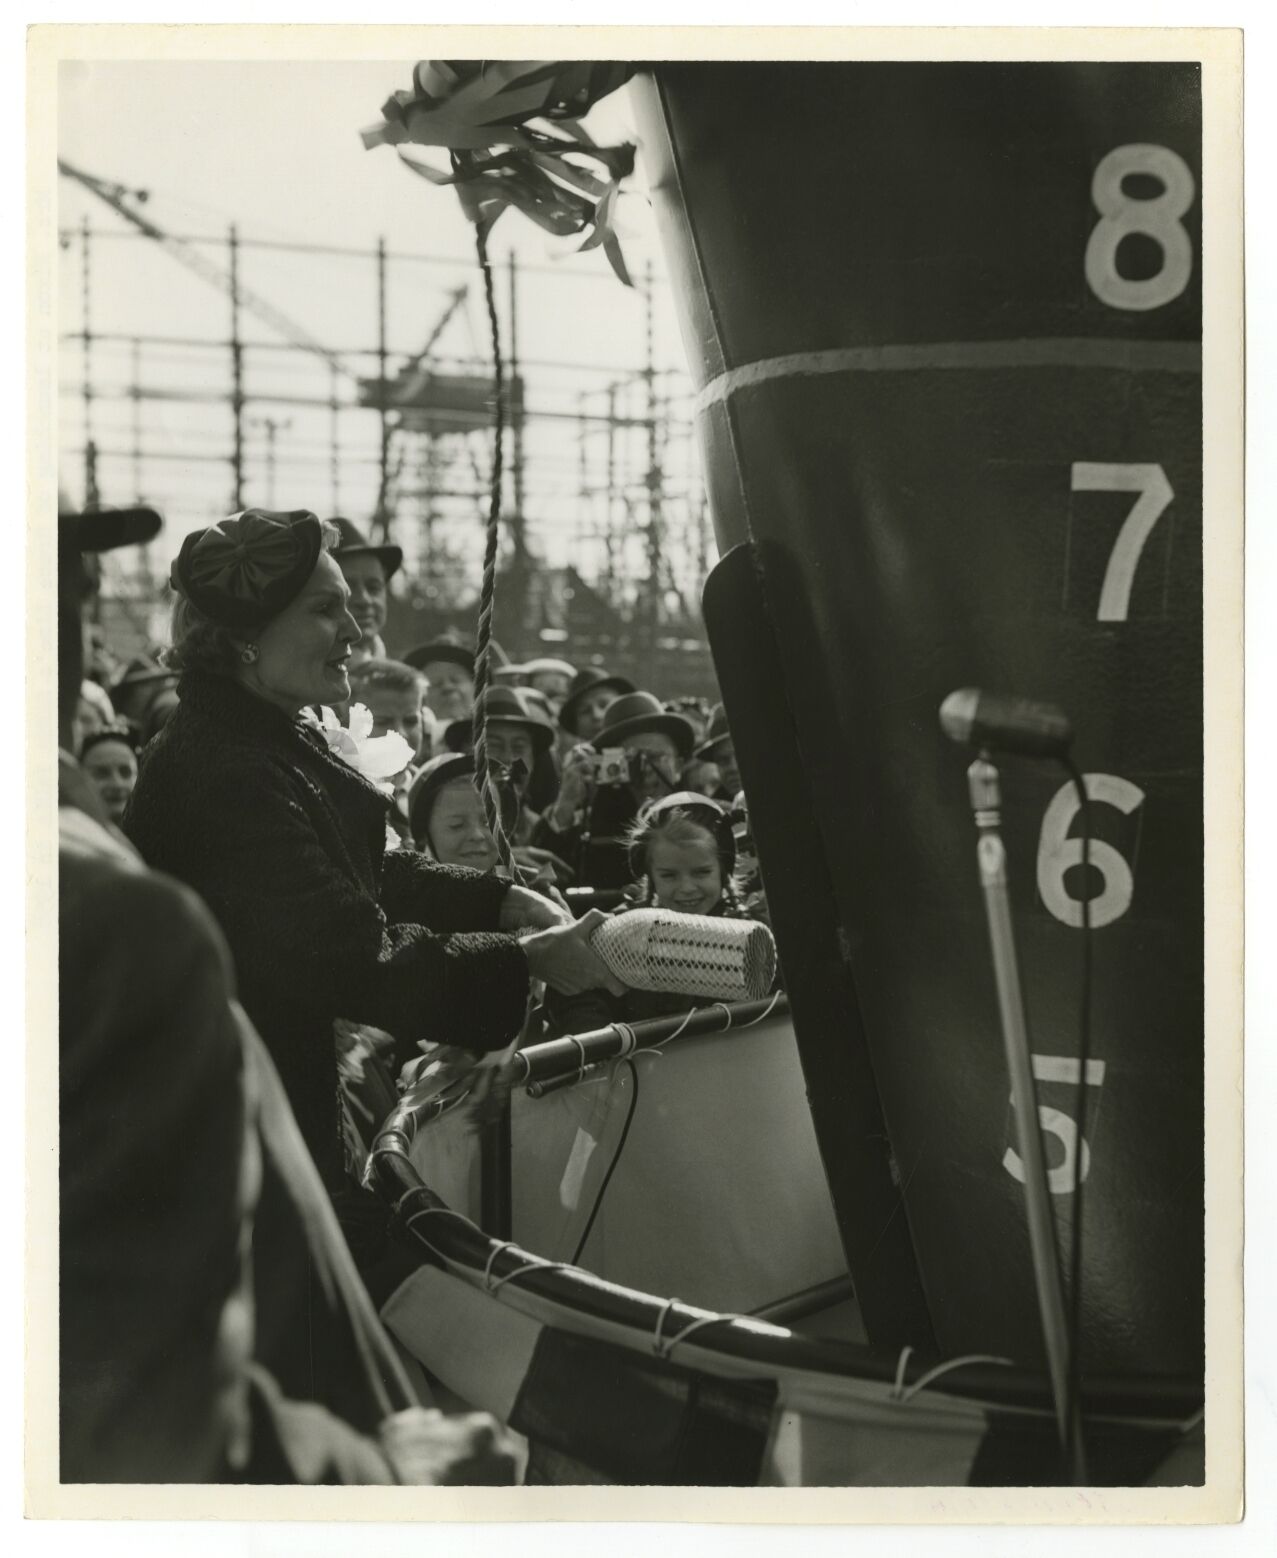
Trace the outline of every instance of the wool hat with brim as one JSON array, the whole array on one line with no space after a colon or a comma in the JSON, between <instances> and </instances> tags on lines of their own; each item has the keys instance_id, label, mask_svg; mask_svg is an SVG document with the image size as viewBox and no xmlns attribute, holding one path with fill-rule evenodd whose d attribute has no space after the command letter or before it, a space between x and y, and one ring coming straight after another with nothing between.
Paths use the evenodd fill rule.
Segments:
<instances>
[{"instance_id":1,"label":"wool hat with brim","mask_svg":"<svg viewBox=\"0 0 1277 1558\"><path fill-rule=\"evenodd\" d=\"M253 632L265 626L299 595L315 568L323 543L320 521L313 512L249 509L186 537L171 570L170 584L208 619L232 632Z\"/></svg>"},{"instance_id":2,"label":"wool hat with brim","mask_svg":"<svg viewBox=\"0 0 1277 1558\"><path fill-rule=\"evenodd\" d=\"M618 695L636 692L633 682L624 676L611 674L594 667L587 667L577 672L568 695L559 711L558 721L561 728L574 735L578 734L578 717L582 701L588 692L612 688Z\"/></svg>"},{"instance_id":3,"label":"wool hat with brim","mask_svg":"<svg viewBox=\"0 0 1277 1558\"><path fill-rule=\"evenodd\" d=\"M608 707L603 716L604 723L590 745L597 751L625 745L626 738L648 732L663 733L671 738L681 759L689 757L695 738L694 726L684 716L668 712L653 694L641 690L620 696Z\"/></svg>"},{"instance_id":4,"label":"wool hat with brim","mask_svg":"<svg viewBox=\"0 0 1277 1558\"><path fill-rule=\"evenodd\" d=\"M702 759L710 759L714 750L726 741L732 740L728 725L724 707L721 703L714 706L705 738L696 748L695 756Z\"/></svg>"},{"instance_id":5,"label":"wool hat with brim","mask_svg":"<svg viewBox=\"0 0 1277 1558\"><path fill-rule=\"evenodd\" d=\"M458 665L474 677L474 652L462 645L446 639L432 641L413 649L403 656L405 663L422 671L431 663L442 662Z\"/></svg>"},{"instance_id":6,"label":"wool hat with brim","mask_svg":"<svg viewBox=\"0 0 1277 1558\"><path fill-rule=\"evenodd\" d=\"M359 554L372 554L380 560L387 580L399 570L403 561L403 551L398 545L387 543L378 545L371 542L350 519L336 515L327 521L337 528L341 538L339 544L331 550L340 565L342 558Z\"/></svg>"},{"instance_id":7,"label":"wool hat with brim","mask_svg":"<svg viewBox=\"0 0 1277 1558\"><path fill-rule=\"evenodd\" d=\"M527 728L533 739L537 753L547 750L553 744L555 732L552 722L533 704L526 701L521 689L502 687L490 687L484 697L485 720L517 724ZM444 732L444 743L454 752L471 751L473 743L473 722L468 717L449 723Z\"/></svg>"},{"instance_id":8,"label":"wool hat with brim","mask_svg":"<svg viewBox=\"0 0 1277 1558\"><path fill-rule=\"evenodd\" d=\"M417 839L427 832L433 811L442 789L459 780L473 779L475 768L472 753L467 751L445 753L431 759L419 771L411 783L408 793L408 808L410 828ZM507 791L502 793L502 824L507 833L513 830L517 821L518 803L515 797Z\"/></svg>"}]
</instances>

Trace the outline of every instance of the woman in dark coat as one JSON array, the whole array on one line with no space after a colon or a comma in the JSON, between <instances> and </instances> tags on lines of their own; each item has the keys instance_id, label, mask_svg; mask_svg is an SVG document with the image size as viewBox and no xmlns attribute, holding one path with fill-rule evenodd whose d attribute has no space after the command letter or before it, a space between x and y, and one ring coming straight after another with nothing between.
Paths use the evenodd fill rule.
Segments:
<instances>
[{"instance_id":1,"label":"woman in dark coat","mask_svg":"<svg viewBox=\"0 0 1277 1558\"><path fill-rule=\"evenodd\" d=\"M200 893L221 925L234 956L241 1000L273 1055L302 1132L375 1296L386 1245L385 1213L347 1176L340 1124L335 1021L369 1025L393 1035L395 1069L429 1040L481 1053L505 1048L521 1029L532 976L566 993L613 982L585 940L593 927L526 889L462 868L441 866L415 851L385 849L390 799L329 748L321 731L301 716L311 704L342 704L351 696L346 667L359 636L342 572L327 550L337 536L311 513L250 510L185 539L171 576L176 592L172 662L181 670L179 709L146 752L124 827L149 864L187 882Z\"/></svg>"}]
</instances>

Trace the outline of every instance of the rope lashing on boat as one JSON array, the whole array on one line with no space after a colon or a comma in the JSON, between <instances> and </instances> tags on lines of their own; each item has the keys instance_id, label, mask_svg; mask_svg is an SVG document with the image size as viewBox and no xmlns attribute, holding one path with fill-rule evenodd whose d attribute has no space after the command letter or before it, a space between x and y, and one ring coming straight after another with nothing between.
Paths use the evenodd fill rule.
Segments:
<instances>
[{"instance_id":1,"label":"rope lashing on boat","mask_svg":"<svg viewBox=\"0 0 1277 1558\"><path fill-rule=\"evenodd\" d=\"M914 1350L912 1344L906 1344L902 1349L898 1359L894 1382L891 1394L891 1398L898 1401L903 1398L905 1372L908 1360Z\"/></svg>"},{"instance_id":2,"label":"rope lashing on boat","mask_svg":"<svg viewBox=\"0 0 1277 1558\"><path fill-rule=\"evenodd\" d=\"M948 1372L970 1364L985 1363L1014 1367L1013 1360L1002 1356L983 1354L969 1354L946 1360L936 1365L927 1371L907 1389L903 1388L904 1371L908 1356L913 1350L911 1346L906 1346L902 1351L898 1365L895 1384L889 1394L889 1399L898 1404L906 1404L928 1385Z\"/></svg>"},{"instance_id":3,"label":"rope lashing on boat","mask_svg":"<svg viewBox=\"0 0 1277 1558\"><path fill-rule=\"evenodd\" d=\"M435 1206L422 1208L405 1219L405 1226L411 1228L415 1222L426 1216L446 1214L458 1218L468 1226L472 1226L469 1218L452 1208L444 1206ZM406 1197L405 1195L396 1206L396 1211ZM415 1194L415 1191L409 1191L408 1195Z\"/></svg>"},{"instance_id":4,"label":"rope lashing on boat","mask_svg":"<svg viewBox=\"0 0 1277 1558\"><path fill-rule=\"evenodd\" d=\"M671 1310L680 1301L675 1298L668 1298L663 1304L655 1324L652 1342L652 1352L658 1357L663 1356L662 1348L663 1344L662 1338L663 1328Z\"/></svg>"},{"instance_id":5,"label":"rope lashing on boat","mask_svg":"<svg viewBox=\"0 0 1277 1558\"><path fill-rule=\"evenodd\" d=\"M749 1320L749 1316L738 1314L717 1314L698 1317L667 1339L655 1338L653 1350L657 1358L668 1359L674 1348L694 1333L706 1327L741 1320ZM663 1310L661 1320L666 1315Z\"/></svg>"},{"instance_id":6,"label":"rope lashing on boat","mask_svg":"<svg viewBox=\"0 0 1277 1558\"><path fill-rule=\"evenodd\" d=\"M539 1260L532 1260L499 1277L495 1277L484 1289L490 1294L494 1294L505 1284L521 1276L534 1271L540 1272L556 1270L563 1271L570 1271L578 1269L567 1262L551 1262Z\"/></svg>"},{"instance_id":7,"label":"rope lashing on boat","mask_svg":"<svg viewBox=\"0 0 1277 1558\"><path fill-rule=\"evenodd\" d=\"M695 1007L687 1012L679 1026L664 1039L649 1047L652 1053L658 1053L664 1046L680 1036L686 1029L696 1009ZM623 1055L629 1051L622 1051ZM722 1003L714 1003L718 1005Z\"/></svg>"},{"instance_id":8,"label":"rope lashing on boat","mask_svg":"<svg viewBox=\"0 0 1277 1558\"><path fill-rule=\"evenodd\" d=\"M482 1284L486 1292L491 1292L492 1267L495 1260L504 1250L517 1247L515 1241L498 1241L491 1247L482 1277Z\"/></svg>"},{"instance_id":9,"label":"rope lashing on boat","mask_svg":"<svg viewBox=\"0 0 1277 1558\"><path fill-rule=\"evenodd\" d=\"M487 823L497 846L500 864L514 875L513 850L502 826L500 796L488 766L486 734L486 695L490 680L491 647L503 481L505 404L504 376L492 270L487 251L487 225L481 220L475 222L476 250L484 284L484 292L492 342L494 398L494 435L485 548L474 663L473 739L476 787L482 799Z\"/></svg>"}]
</instances>

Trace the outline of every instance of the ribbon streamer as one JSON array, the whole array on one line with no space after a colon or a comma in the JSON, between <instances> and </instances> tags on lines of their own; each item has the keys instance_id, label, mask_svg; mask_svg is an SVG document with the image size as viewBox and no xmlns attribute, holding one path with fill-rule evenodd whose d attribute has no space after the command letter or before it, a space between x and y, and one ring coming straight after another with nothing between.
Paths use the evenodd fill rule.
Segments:
<instances>
[{"instance_id":1,"label":"ribbon streamer","mask_svg":"<svg viewBox=\"0 0 1277 1558\"><path fill-rule=\"evenodd\" d=\"M633 286L613 223L622 180L634 169L634 146L627 144L600 147L576 121L604 96L621 86L636 67L619 63L507 61L421 61L413 70L413 90L395 92L382 107L383 121L360 132L365 148L393 145L404 164L432 184L455 186L467 218L486 236L502 213L512 205L554 236L587 235L578 252L601 248L621 282ZM452 172L443 173L404 154L405 144L441 147L451 154ZM562 133L551 134L531 123L542 120ZM585 163L594 163L607 177L599 178Z\"/></svg>"}]
</instances>

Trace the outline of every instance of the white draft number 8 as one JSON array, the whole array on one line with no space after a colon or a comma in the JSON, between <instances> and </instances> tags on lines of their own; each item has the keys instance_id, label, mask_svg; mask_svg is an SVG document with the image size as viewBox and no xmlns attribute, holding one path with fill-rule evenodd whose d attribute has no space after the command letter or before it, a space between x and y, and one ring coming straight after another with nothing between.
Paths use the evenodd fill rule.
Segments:
<instances>
[{"instance_id":1,"label":"white draft number 8","mask_svg":"<svg viewBox=\"0 0 1277 1558\"><path fill-rule=\"evenodd\" d=\"M1105 304L1124 310L1147 311L1166 305L1184 292L1191 278L1193 261L1191 241L1180 220L1194 203L1195 187L1192 171L1178 154L1161 145L1134 143L1113 148L1099 163L1092 179L1092 201L1102 217L1091 232L1085 252L1085 276L1092 290ZM1117 270L1116 257L1121 240L1137 233L1152 239L1162 250L1162 265L1155 275L1139 280L1126 279ZM1162 193L1150 199L1133 199L1123 191L1123 182L1131 175L1144 175L1161 183Z\"/></svg>"}]
</instances>

